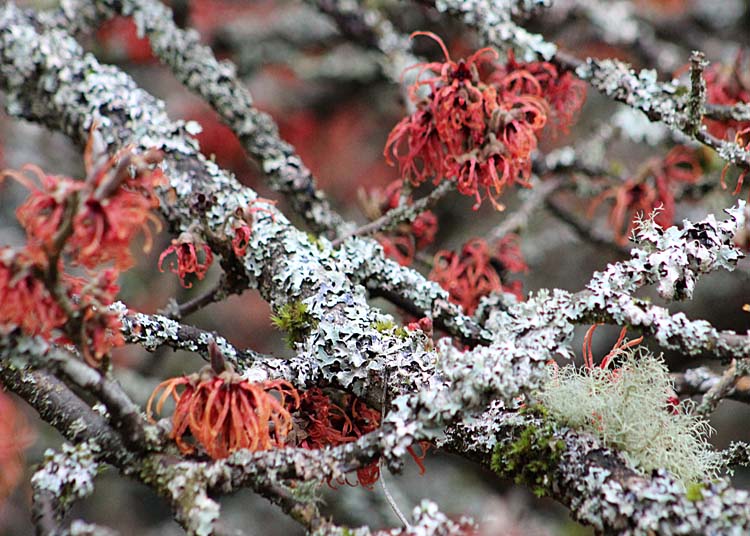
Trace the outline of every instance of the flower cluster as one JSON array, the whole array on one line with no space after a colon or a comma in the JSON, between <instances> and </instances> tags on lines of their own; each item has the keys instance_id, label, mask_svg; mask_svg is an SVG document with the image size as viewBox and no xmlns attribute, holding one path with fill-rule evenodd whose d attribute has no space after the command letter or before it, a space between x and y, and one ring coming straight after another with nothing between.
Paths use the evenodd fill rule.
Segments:
<instances>
[{"instance_id":1,"label":"flower cluster","mask_svg":"<svg viewBox=\"0 0 750 536\"><path fill-rule=\"evenodd\" d=\"M495 244L493 252L485 240L476 238L469 241L463 247L460 254L450 251L442 250L435 255L433 268L430 277L448 291L452 302L461 305L467 314L473 314L482 298L495 291L503 291L513 293L518 299L522 299L522 283L518 280L504 285L502 279L506 274L523 272L528 270L517 242L518 236L510 234L504 237Z\"/></svg>"},{"instance_id":2,"label":"flower cluster","mask_svg":"<svg viewBox=\"0 0 750 536\"><path fill-rule=\"evenodd\" d=\"M208 455L215 459L225 458L239 449L248 449L254 451L283 447L287 437L292 428L292 419L288 407L299 405L299 394L288 382L281 380L254 383L242 378L227 364L225 370L219 373L209 366L194 374L169 379L159 384L147 403L147 415L152 416L152 403L159 392L163 391L156 404L156 412L161 413L165 402L171 395L176 405L172 418L172 430L170 436L183 454L191 454L196 450L194 445L183 438L189 431L195 441L200 444Z\"/></svg>"},{"instance_id":3,"label":"flower cluster","mask_svg":"<svg viewBox=\"0 0 750 536\"><path fill-rule=\"evenodd\" d=\"M382 246L386 255L393 258L403 266L411 265L417 252L433 243L438 230L438 219L432 211L428 210L418 215L412 223L403 223L394 230L388 233L380 233L375 237ZM367 194L360 192L360 202L367 216L372 220L379 218L391 210L400 206L403 183L399 180L391 182L385 189L373 189ZM414 201L410 195L405 203L410 204Z\"/></svg>"},{"instance_id":4,"label":"flower cluster","mask_svg":"<svg viewBox=\"0 0 750 536\"><path fill-rule=\"evenodd\" d=\"M659 209L653 220L664 229L673 225L675 204L675 190L678 183L693 184L702 176L702 170L695 151L683 146L676 146L662 159L650 159L644 164L638 173L621 184L607 189L593 200L589 209L589 217L592 217L597 207L605 200L612 199L613 205L608 220L614 232L617 243L624 245L632 232L640 214L650 216L655 210Z\"/></svg>"},{"instance_id":5,"label":"flower cluster","mask_svg":"<svg viewBox=\"0 0 750 536\"><path fill-rule=\"evenodd\" d=\"M311 449L319 449L328 446L335 446L355 441L360 437L380 427L381 413L371 408L351 394L341 394L339 403L335 403L321 388L314 387L301 394L298 416L302 429L298 434L300 446ZM357 470L357 482L364 487L369 488L378 480L380 473L378 460ZM407 449L419 467L421 472L425 472L423 462L427 444L421 444L422 454L418 455L411 446ZM340 483L355 485L345 481Z\"/></svg>"},{"instance_id":6,"label":"flower cluster","mask_svg":"<svg viewBox=\"0 0 750 536\"><path fill-rule=\"evenodd\" d=\"M528 187L531 173L531 154L537 148L538 135L552 115L557 128L566 128L583 99L583 85L567 73L561 76L554 66L546 62L518 63L511 54L506 65L496 65L497 54L493 49L485 48L458 62L452 60L442 40L430 32L415 32L433 38L441 47L446 61L418 64L408 69L418 69L417 81L410 87L409 96L417 109L397 124L387 139L384 154L389 164L397 162L403 179L416 186L432 178L435 185L444 179L454 181L460 193L475 197L477 209L484 198L488 198L497 209L503 208L497 200L507 186L517 184ZM428 71L440 74L422 79L422 75Z\"/></svg>"},{"instance_id":7,"label":"flower cluster","mask_svg":"<svg viewBox=\"0 0 750 536\"><path fill-rule=\"evenodd\" d=\"M729 65L714 63L707 67L704 73L704 78L706 82L706 99L708 103L729 106L739 103L750 103L750 70L745 52L740 49L733 64ZM726 138L736 134L741 130L750 127L750 122L744 122L733 120L720 121L706 118L705 123L710 133L720 138Z\"/></svg>"},{"instance_id":8,"label":"flower cluster","mask_svg":"<svg viewBox=\"0 0 750 536\"><path fill-rule=\"evenodd\" d=\"M161 171L152 167L162 159L158 150L137 154L128 146L109 159L102 141L93 129L84 156L86 178L81 181L61 176L48 175L36 166L26 166L20 171L4 171L1 178L12 178L30 191L29 197L17 210L16 215L27 236L26 246L18 250L0 248L0 299L4 305L0 313L0 325L20 327L25 333L49 338L59 333L62 341L78 344L87 362L96 366L110 349L123 343L117 318L106 311L118 292L116 281L120 271L134 264L129 244L141 232L146 238L144 250L151 245L151 224L161 227L153 211L159 204L154 188L163 180ZM67 263L87 269L87 279L73 276L65 270Z\"/></svg>"},{"instance_id":9,"label":"flower cluster","mask_svg":"<svg viewBox=\"0 0 750 536\"><path fill-rule=\"evenodd\" d=\"M23 450L34 441L34 434L23 414L18 409L11 398L2 391L2 386L0 386L0 506L20 481L23 472L24 462Z\"/></svg>"}]
</instances>

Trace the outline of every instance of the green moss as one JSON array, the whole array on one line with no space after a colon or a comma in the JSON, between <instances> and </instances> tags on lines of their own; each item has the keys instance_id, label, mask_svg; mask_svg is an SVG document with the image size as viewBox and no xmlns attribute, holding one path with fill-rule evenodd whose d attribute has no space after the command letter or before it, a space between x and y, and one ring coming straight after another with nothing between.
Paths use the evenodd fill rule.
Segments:
<instances>
[{"instance_id":1,"label":"green moss","mask_svg":"<svg viewBox=\"0 0 750 536\"><path fill-rule=\"evenodd\" d=\"M324 252L325 248L323 243L321 239L316 235L308 232L307 237L310 242L315 245L319 252Z\"/></svg>"},{"instance_id":2,"label":"green moss","mask_svg":"<svg viewBox=\"0 0 750 536\"><path fill-rule=\"evenodd\" d=\"M516 439L510 442L500 442L494 447L491 463L491 467L499 476L513 478L516 483L529 486L535 495L539 497L549 494L551 482L550 475L555 469L562 453L565 448L565 442L555 437L553 424L549 423L540 426L535 423L524 428ZM526 412L533 411L537 408L526 410Z\"/></svg>"},{"instance_id":3,"label":"green moss","mask_svg":"<svg viewBox=\"0 0 750 536\"><path fill-rule=\"evenodd\" d=\"M391 333L396 336L402 339L406 338L408 335L408 331L401 326L397 326L392 320L379 320L371 326L380 333L386 334L387 333Z\"/></svg>"},{"instance_id":4,"label":"green moss","mask_svg":"<svg viewBox=\"0 0 750 536\"><path fill-rule=\"evenodd\" d=\"M703 499L703 495L702 490L704 489L704 485L701 483L692 483L687 486L686 493L686 498L690 501L694 502L699 501Z\"/></svg>"},{"instance_id":5,"label":"green moss","mask_svg":"<svg viewBox=\"0 0 750 536\"><path fill-rule=\"evenodd\" d=\"M308 333L315 327L316 323L315 319L308 312L306 304L299 301L293 301L284 305L279 309L277 314L272 316L271 320L275 327L286 333L286 339L287 343L291 348L296 343L301 342Z\"/></svg>"}]
</instances>

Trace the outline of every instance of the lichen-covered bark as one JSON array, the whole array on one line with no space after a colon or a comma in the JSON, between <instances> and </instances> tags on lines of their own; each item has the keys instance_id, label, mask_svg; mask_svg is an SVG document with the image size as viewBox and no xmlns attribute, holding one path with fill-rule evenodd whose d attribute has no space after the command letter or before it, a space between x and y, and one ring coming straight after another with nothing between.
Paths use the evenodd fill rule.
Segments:
<instances>
[{"instance_id":1,"label":"lichen-covered bark","mask_svg":"<svg viewBox=\"0 0 750 536\"><path fill-rule=\"evenodd\" d=\"M708 352L721 359L750 356L750 337L723 330L633 297L641 287L652 284L666 301L690 298L699 276L717 269L732 270L741 255L732 243L735 232L747 224L743 202L721 222L712 217L663 231L646 220L629 259L597 272L583 291L539 290L522 303L502 293L488 297L472 319L450 302L448 294L415 271L386 259L375 241L350 235L337 248L326 237L314 240L293 226L281 212L201 155L190 132L194 126L169 119L163 103L138 87L130 77L86 54L60 21L80 20L81 27L116 11L134 15L139 26L148 33L156 51L184 83L212 103L243 140L249 150L312 226L333 236L345 225L315 189L310 173L279 135L270 119L257 111L229 65L219 64L193 33L177 30L166 7L144 0L103 1L92 3L67 0L56 15L43 16L8 5L0 7L0 83L9 113L60 130L82 145L93 122L112 153L125 146L163 151L162 168L170 183L161 188L162 213L173 233L196 232L222 257L223 265L254 286L277 312L291 304L304 305L304 321L295 326L295 358L281 360L236 348L220 336L163 317L130 312L116 303L127 339L150 350L165 345L206 354L212 340L239 371L253 379L284 378L300 388L326 384L350 391L385 412L381 428L353 442L328 450L287 449L252 453L243 451L213 462L183 459L111 379L78 361L70 351L15 333L0 336L0 379L71 440L91 446L91 467L104 461L153 488L172 505L177 520L192 534L219 533L219 504L212 496L248 486L269 498L308 529L321 534L346 534L345 529L323 522L309 498L292 495L283 486L286 480L321 482L338 477L382 457L394 470L413 442L427 440L490 466L509 474L534 479L531 486L571 507L574 517L607 533L726 533L748 530L747 493L733 490L723 481L707 486L695 501L667 473L640 476L617 454L589 437L511 409L521 395L530 395L545 377L545 363L556 356L571 356L570 344L576 324L600 321L627 326L652 336L659 345L696 356ZM683 114L700 109L700 98L691 105L648 72L635 73L610 60L582 65L578 73L612 98L626 102L677 130L696 127ZM512 19L548 3L540 0L440 2L438 9L460 15L490 43L513 42L525 55L553 56L555 48L522 28ZM368 290L427 316L468 345L460 350L449 337L433 343L423 332L397 330L390 317L368 304ZM464 529L425 502L416 509L412 526L392 534L454 534ZM245 208L263 208L253 214L252 233L245 258L235 258L230 244ZM56 517L46 471L37 478L41 518ZM403 40L390 28L367 35L380 49L402 50ZM107 409L101 416L77 397L56 375L94 395ZM533 467L518 471L519 436L538 458ZM571 161L571 154L561 154L547 165ZM67 452L68 461L80 461L77 452ZM366 527L352 533L370 534Z\"/></svg>"}]
</instances>

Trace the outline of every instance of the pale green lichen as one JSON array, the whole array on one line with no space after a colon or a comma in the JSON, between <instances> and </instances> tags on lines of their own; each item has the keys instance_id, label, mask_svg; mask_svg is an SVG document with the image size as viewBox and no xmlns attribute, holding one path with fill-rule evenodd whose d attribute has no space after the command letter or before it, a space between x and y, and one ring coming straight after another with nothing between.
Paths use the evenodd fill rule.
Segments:
<instances>
[{"instance_id":1,"label":"pale green lichen","mask_svg":"<svg viewBox=\"0 0 750 536\"><path fill-rule=\"evenodd\" d=\"M721 455L713 450L707 439L711 429L708 423L700 417L691 413L692 405L689 401L682 402L674 411L667 404L669 393L673 392L673 385L664 361L642 348L619 353L617 360L618 369L593 367L578 369L572 365L550 370L549 377L538 396L538 401L546 407L551 417L566 425L595 435L609 446L620 450L631 463L646 474L657 468L664 468L685 484L716 477L721 464Z\"/></svg>"}]
</instances>

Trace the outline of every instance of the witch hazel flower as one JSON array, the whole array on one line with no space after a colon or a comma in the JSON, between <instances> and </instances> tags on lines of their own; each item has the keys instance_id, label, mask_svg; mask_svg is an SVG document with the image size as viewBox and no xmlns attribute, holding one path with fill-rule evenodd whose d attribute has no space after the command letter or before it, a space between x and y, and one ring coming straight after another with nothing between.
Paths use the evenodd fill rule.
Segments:
<instances>
[{"instance_id":1,"label":"witch hazel flower","mask_svg":"<svg viewBox=\"0 0 750 536\"><path fill-rule=\"evenodd\" d=\"M62 279L71 296L77 296L77 320L74 324L79 333L74 339L82 343L82 353L84 360L92 366L98 366L104 357L114 348L122 346L125 342L121 332L121 323L118 314L108 309L114 302L119 291L117 280L119 273L115 268L110 268L91 275L89 279L76 278L65 274Z\"/></svg>"},{"instance_id":2,"label":"witch hazel flower","mask_svg":"<svg viewBox=\"0 0 750 536\"><path fill-rule=\"evenodd\" d=\"M492 292L501 291L509 292L522 299L522 284L519 280L504 284L502 279L506 274L523 272L528 269L520 252L515 235L508 235L496 243L496 251L492 251L486 241L478 238L472 239L464 245L460 253L444 250L440 251L435 255L433 268L429 278L441 285L449 294L450 301L461 306L467 314L474 314L481 299Z\"/></svg>"},{"instance_id":3,"label":"witch hazel flower","mask_svg":"<svg viewBox=\"0 0 750 536\"><path fill-rule=\"evenodd\" d=\"M50 250L63 222L66 211L74 208L78 193L83 187L82 183L66 177L52 175L48 175L38 166L27 164L20 171L12 170L3 170L1 178L12 178L30 192L29 198L16 210L16 216L20 224L26 232L28 240L31 246L41 248L46 251Z\"/></svg>"},{"instance_id":4,"label":"witch hazel flower","mask_svg":"<svg viewBox=\"0 0 750 536\"><path fill-rule=\"evenodd\" d=\"M232 247L235 254L238 258L243 258L246 253L252 233L252 228L256 213L267 213L275 222L275 212L269 207L276 204L276 201L258 197L250 202L247 207L238 210L237 215L241 223L234 228L234 236L232 240Z\"/></svg>"},{"instance_id":5,"label":"witch hazel flower","mask_svg":"<svg viewBox=\"0 0 750 536\"><path fill-rule=\"evenodd\" d=\"M35 259L30 252L24 250L17 252L9 248L0 248L0 309L0 325L17 326L25 333L31 335L40 335L46 338L51 337L52 331L67 321L67 315L49 292L40 276L45 268L46 259L37 254Z\"/></svg>"},{"instance_id":6,"label":"witch hazel flower","mask_svg":"<svg viewBox=\"0 0 750 536\"><path fill-rule=\"evenodd\" d=\"M183 287L192 288L192 282L186 282L186 277L193 273L198 280L202 280L205 276L213 261L213 253L209 246L196 234L185 230L177 239L173 239L170 246L161 253L158 263L160 272L164 271L163 265L166 258L172 254L176 256L176 264L174 259L169 262L169 270L173 273L177 274Z\"/></svg>"},{"instance_id":7,"label":"witch hazel flower","mask_svg":"<svg viewBox=\"0 0 750 536\"><path fill-rule=\"evenodd\" d=\"M566 134L576 117L586 98L586 84L568 71L561 73L556 66L551 63L543 61L527 62L517 62L514 51L509 49L506 65L497 66L497 70L490 75L490 79L495 83L508 85L508 78L527 93L540 95L549 106L548 121L547 126L552 126L557 133ZM514 72L523 74L514 76Z\"/></svg>"},{"instance_id":8,"label":"witch hazel flower","mask_svg":"<svg viewBox=\"0 0 750 536\"><path fill-rule=\"evenodd\" d=\"M318 387L314 387L302 393L299 400L299 411L294 415L300 429L294 433L298 436L297 446L309 449L320 449L330 446L336 446L356 441L362 436L379 428L381 423L381 412L371 408L360 399L349 393L342 393L335 402L331 396ZM354 486L358 483L364 488L371 489L380 476L379 460L356 470L357 482L353 483L344 478L336 483ZM421 443L420 447L422 451L419 455L411 445L407 450L418 465L421 473L425 470L423 460L429 447L428 443ZM329 485L333 486L333 481L328 481Z\"/></svg>"},{"instance_id":9,"label":"witch hazel flower","mask_svg":"<svg viewBox=\"0 0 750 536\"><path fill-rule=\"evenodd\" d=\"M431 179L435 185L443 180L455 181L460 193L474 197L476 210L486 198L500 211L503 207L498 200L506 188L515 184L528 187L531 173L531 154L537 149L538 136L552 114L559 129L565 129L573 119L575 111L583 102L583 86L568 73L560 75L555 67L545 62L523 64L516 62L512 55L505 66L496 65L497 53L491 48L480 49L466 59L452 60L442 40L431 32L417 32L411 36L423 35L430 37L440 45L446 61L418 64L408 69L418 69L417 79L409 91L409 97L417 109L395 126L387 139L384 154L388 163L398 165L402 178L417 186ZM428 71L435 75L423 78Z\"/></svg>"},{"instance_id":10,"label":"witch hazel flower","mask_svg":"<svg viewBox=\"0 0 750 536\"><path fill-rule=\"evenodd\" d=\"M127 147L105 160L94 153L103 152L103 148L96 149L97 134L93 132L89 139L84 157L87 177L88 195L83 199L74 221L74 231L69 243L75 251L74 255L77 262L89 268L111 261L121 270L132 266L133 260L129 245L138 233L142 232L145 238L144 251L149 251L153 242L150 224L157 231L161 229L161 222L153 211L160 205L155 190L156 186L163 184L165 180L161 169L152 167L162 160L161 151L150 150L141 154L135 153L132 147Z\"/></svg>"},{"instance_id":11,"label":"witch hazel flower","mask_svg":"<svg viewBox=\"0 0 750 536\"><path fill-rule=\"evenodd\" d=\"M626 244L635 227L639 216L653 216L656 223L663 228L671 227L674 222L675 200L675 190L678 184L694 184L702 175L702 170L695 151L683 146L676 146L662 159L656 158L648 160L636 174L619 185L608 188L591 202L588 213L592 218L598 206L606 200L612 200L613 204L609 215L608 221L614 232L616 242L622 245Z\"/></svg>"},{"instance_id":12,"label":"witch hazel flower","mask_svg":"<svg viewBox=\"0 0 750 536\"><path fill-rule=\"evenodd\" d=\"M208 347L212 363L194 374L168 379L157 386L147 403L147 414L151 419L154 400L158 398L155 409L160 414L165 403L171 396L176 405L172 417L172 428L170 436L183 454L193 454L199 444L212 459L221 459L240 449L255 451L283 447L292 428L293 422L290 412L299 406L300 398L293 386L284 380L273 380L257 383L251 382L235 372L230 364L226 363L216 343L212 342ZM189 432L192 442L185 439Z\"/></svg>"},{"instance_id":13,"label":"witch hazel flower","mask_svg":"<svg viewBox=\"0 0 750 536\"><path fill-rule=\"evenodd\" d=\"M20 329L30 335L38 335L57 342L72 343L79 346L86 362L98 367L111 349L123 344L118 316L108 311L119 289L116 282L120 270L133 265L130 242L141 230L146 237L146 249L150 244L150 224L161 227L153 211L160 203L154 189L164 178L156 166L162 158L161 152L154 150L137 153L130 145L109 158L106 145L93 126L84 154L86 177L79 181L66 177L47 174L38 167L26 166L19 171L3 170L0 179L12 178L29 190L30 195L17 211L17 217L27 236L26 247L16 251L6 248L0 249L0 325ZM86 278L74 277L66 270L70 264L86 268Z\"/></svg>"}]
</instances>

